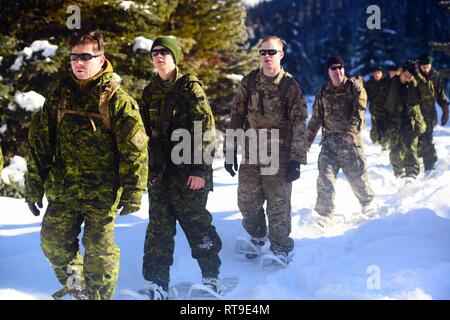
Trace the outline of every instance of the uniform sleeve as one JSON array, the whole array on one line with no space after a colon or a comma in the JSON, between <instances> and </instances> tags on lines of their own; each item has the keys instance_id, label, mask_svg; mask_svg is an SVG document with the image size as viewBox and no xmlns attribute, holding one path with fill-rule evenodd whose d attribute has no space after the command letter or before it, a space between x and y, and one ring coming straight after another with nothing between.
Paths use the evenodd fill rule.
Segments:
<instances>
[{"instance_id":1,"label":"uniform sleeve","mask_svg":"<svg viewBox=\"0 0 450 320\"><path fill-rule=\"evenodd\" d=\"M136 102L132 98L122 95L116 99L115 108L115 113L112 117L112 127L116 142L119 155L119 180L123 190L121 198L120 205L130 205L139 206L140 204L142 195L146 188L148 176L148 153L147 148L148 138L146 134L143 122L139 112L139 108Z\"/></svg>"},{"instance_id":2,"label":"uniform sleeve","mask_svg":"<svg viewBox=\"0 0 450 320\"><path fill-rule=\"evenodd\" d=\"M189 104L188 109L190 119L187 120L191 122L189 127L192 139L193 144L190 175L206 178L205 177L207 166L212 165L202 155L211 155L211 161L214 156L216 139L215 124L215 120L206 95L198 81L189 81L186 86L184 93ZM197 143L194 133L195 125L199 126L201 123L201 130L203 139Z\"/></svg>"},{"instance_id":3,"label":"uniform sleeve","mask_svg":"<svg viewBox=\"0 0 450 320\"><path fill-rule=\"evenodd\" d=\"M306 137L306 130L307 108L305 99L301 90L297 82L295 82L295 85L291 85L288 93L289 95L290 108L289 109L289 117L292 140L291 148L290 153L290 160L294 160L299 162L302 164L307 164L307 156L306 152L307 148Z\"/></svg>"},{"instance_id":4,"label":"uniform sleeve","mask_svg":"<svg viewBox=\"0 0 450 320\"><path fill-rule=\"evenodd\" d=\"M139 102L139 109L141 117L142 120L145 128L146 134L150 137L151 133L151 129L149 113L149 109L148 92L150 89L150 85L149 85L144 88L142 96L140 101Z\"/></svg>"},{"instance_id":5,"label":"uniform sleeve","mask_svg":"<svg viewBox=\"0 0 450 320\"><path fill-rule=\"evenodd\" d=\"M367 103L367 96L366 91L362 85L354 84L353 87L354 96L353 101L353 109L348 126L346 132L353 136L354 138L360 133L363 128L363 126L365 119L365 111ZM358 79L354 82L359 81Z\"/></svg>"},{"instance_id":6,"label":"uniform sleeve","mask_svg":"<svg viewBox=\"0 0 450 320\"><path fill-rule=\"evenodd\" d=\"M247 114L247 102L249 98L248 81L249 77L245 76L240 83L236 92L234 100L234 103L231 114L231 120L229 126L230 129L238 129L243 128L246 120Z\"/></svg>"},{"instance_id":7,"label":"uniform sleeve","mask_svg":"<svg viewBox=\"0 0 450 320\"><path fill-rule=\"evenodd\" d=\"M312 116L308 123L306 136L307 150L311 146L319 130L322 125L324 118L324 108L322 100L322 89L316 95L315 100L313 104L312 111Z\"/></svg>"},{"instance_id":8,"label":"uniform sleeve","mask_svg":"<svg viewBox=\"0 0 450 320\"><path fill-rule=\"evenodd\" d=\"M49 127L49 122L47 108L49 108L47 103L42 109L33 115L31 124L29 130L28 138L29 146L28 151L27 172L25 176L25 198L27 202L32 202L32 203L41 201L44 195L44 183L47 178L50 168L50 163L52 163L50 146Z\"/></svg>"},{"instance_id":9,"label":"uniform sleeve","mask_svg":"<svg viewBox=\"0 0 450 320\"><path fill-rule=\"evenodd\" d=\"M436 88L437 103L441 108L443 110L449 107L449 103L448 98L445 93L444 87L442 84L440 77L438 76L436 80L435 86Z\"/></svg>"}]
</instances>

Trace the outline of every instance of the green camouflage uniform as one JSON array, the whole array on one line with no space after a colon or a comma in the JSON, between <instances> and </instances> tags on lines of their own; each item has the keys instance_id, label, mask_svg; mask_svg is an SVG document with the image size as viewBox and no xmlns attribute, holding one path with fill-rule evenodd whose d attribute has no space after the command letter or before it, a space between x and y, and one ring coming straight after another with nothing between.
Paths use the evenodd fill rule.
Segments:
<instances>
[{"instance_id":1,"label":"green camouflage uniform","mask_svg":"<svg viewBox=\"0 0 450 320\"><path fill-rule=\"evenodd\" d=\"M419 157L423 157L424 165L426 171L432 169L437 160L437 156L433 141L433 129L437 122L437 114L435 106L436 101L444 113L448 113L449 103L447 98L438 73L433 68L425 78L425 81L419 81L419 87L421 88L422 100L420 107L423 116L427 127L425 133L419 137ZM430 82L432 83L431 87L426 81Z\"/></svg>"},{"instance_id":2,"label":"green camouflage uniform","mask_svg":"<svg viewBox=\"0 0 450 320\"><path fill-rule=\"evenodd\" d=\"M369 107L369 109L371 116L372 124L370 132L370 137L373 143L380 143L385 148L387 144L386 138L383 134L385 126L386 119L384 119L384 115L382 111L382 106L376 105L377 97L383 85L387 80L386 77L381 79L377 82L372 76L369 81L365 85Z\"/></svg>"},{"instance_id":3,"label":"green camouflage uniform","mask_svg":"<svg viewBox=\"0 0 450 320\"><path fill-rule=\"evenodd\" d=\"M237 129L250 128L258 131L268 129L268 144L270 145L271 130L279 129L279 167L277 172L272 175L261 174L261 168L272 164L261 164L259 157L256 164L249 164L249 146L245 147L246 152L239 170L238 205L243 217L243 225L246 231L254 238L264 238L267 234L267 225L263 205L267 200L268 236L272 251L276 253L287 253L293 250L294 244L293 239L289 237L291 230L291 196L292 182L286 182L285 175L286 169L290 160L296 161L302 164L306 164L305 132L307 113L306 103L299 85L291 76L282 69L276 77L268 77L264 75L261 68L256 76L255 87L251 87L249 74L243 78L236 94L234 107L231 116L230 129ZM282 97L281 88L282 81L289 81L286 94Z\"/></svg>"},{"instance_id":4,"label":"green camouflage uniform","mask_svg":"<svg viewBox=\"0 0 450 320\"><path fill-rule=\"evenodd\" d=\"M308 147L312 144L318 131L322 127L322 145L318 163L319 174L317 182L317 198L315 211L321 215L328 216L333 215L335 207L334 203L335 195L334 186L338 172L342 169L361 205L365 206L373 200L373 192L370 187L368 179L367 166L361 133L365 126L365 113L367 98L361 79L350 79L346 78L341 86L335 87L329 82L322 87L317 94L313 107L313 114L308 124L307 135ZM348 144L343 138L346 134L351 135L355 142Z\"/></svg>"},{"instance_id":5,"label":"green camouflage uniform","mask_svg":"<svg viewBox=\"0 0 450 320\"><path fill-rule=\"evenodd\" d=\"M420 167L417 150L418 146L418 137L424 133L426 129L426 124L420 110L421 92L418 82L423 81L423 77L419 76L415 79L411 80L411 82L403 84L400 81L400 76L394 76L390 81L383 89L379 97L380 102L383 106L387 121L387 134L389 138L390 152L390 161L396 176L401 176L416 177L420 171Z\"/></svg>"},{"instance_id":6,"label":"green camouflage uniform","mask_svg":"<svg viewBox=\"0 0 450 320\"><path fill-rule=\"evenodd\" d=\"M144 90L142 98L141 112L147 132L150 136L149 191L149 221L144 248L143 269L144 278L157 284L167 290L170 279L170 267L173 263L174 241L177 220L186 235L192 251L192 257L198 261L203 277L218 277L221 262L218 254L222 246L220 238L212 224L212 216L206 209L207 196L213 185L211 164L199 163L194 163L191 156L191 165L186 163L175 165L171 160L171 150L178 142L171 141L172 133L178 129L188 130L194 139L194 121L202 122L203 144L199 145L197 151L203 152L207 148L215 144L215 122L206 96L198 79L190 75L183 76L177 67L172 80L162 81L158 74L154 75ZM192 190L186 185L189 176L197 176L205 179L205 186L197 190Z\"/></svg>"},{"instance_id":7,"label":"green camouflage uniform","mask_svg":"<svg viewBox=\"0 0 450 320\"><path fill-rule=\"evenodd\" d=\"M138 104L119 86L114 93L111 89L114 83L111 66L108 61L106 66L97 76L87 81L68 79L64 81L53 97L49 98L41 111L34 115L29 133L29 155L28 172L26 178L26 201L32 203L41 202L45 191L49 204L42 223L41 244L43 251L53 268L59 281L66 287L73 280L74 272L83 276L79 280L86 289L89 299L112 299L119 270L119 249L114 241L114 220L119 206L139 208L142 195L146 187L148 172L147 136L139 112ZM85 251L84 260L80 254L78 237L83 222L85 223L83 241ZM108 105L104 102L107 94L113 94Z\"/></svg>"}]
</instances>

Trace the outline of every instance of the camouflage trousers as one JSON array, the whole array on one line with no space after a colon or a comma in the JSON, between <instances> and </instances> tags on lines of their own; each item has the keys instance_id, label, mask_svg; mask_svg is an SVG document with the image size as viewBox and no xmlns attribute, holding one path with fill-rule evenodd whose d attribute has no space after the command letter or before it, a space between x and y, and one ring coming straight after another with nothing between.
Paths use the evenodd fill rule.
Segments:
<instances>
[{"instance_id":1,"label":"camouflage trousers","mask_svg":"<svg viewBox=\"0 0 450 320\"><path fill-rule=\"evenodd\" d=\"M176 222L178 221L188 240L191 250L192 257L197 260L203 277L218 277L221 263L219 255L222 246L222 242L212 223L212 215L206 210L206 206L209 189L190 190L186 185L188 176L184 174L171 174L164 177L153 189L149 190L149 224L147 228L144 247L143 268L143 275L146 280L155 282L167 290L170 279L170 267L173 263L174 248L175 244L174 239L176 232Z\"/></svg>"},{"instance_id":2,"label":"camouflage trousers","mask_svg":"<svg viewBox=\"0 0 450 320\"><path fill-rule=\"evenodd\" d=\"M426 132L419 137L418 146L418 156L423 158L424 165L425 171L432 169L434 165L437 161L437 155L433 141L433 127L434 129L433 118L429 119L425 119L427 127Z\"/></svg>"},{"instance_id":3,"label":"camouflage trousers","mask_svg":"<svg viewBox=\"0 0 450 320\"><path fill-rule=\"evenodd\" d=\"M286 163L280 163L280 167L277 173L273 175L261 175L261 167L256 164L241 164L239 171L238 200L238 205L243 217L243 226L250 236L259 238L265 237L269 228L268 236L271 250L277 252L289 252L293 250L294 244L293 239L289 237L291 230L291 199L292 183L287 183L285 180ZM267 228L266 217L263 206L265 201L267 201L267 214L268 226Z\"/></svg>"},{"instance_id":4,"label":"camouflage trousers","mask_svg":"<svg viewBox=\"0 0 450 320\"><path fill-rule=\"evenodd\" d=\"M89 299L96 300L112 299L118 277L120 252L114 240L114 222L117 212L116 205L109 206L96 203L79 201L69 202L50 201L49 205L43 219L41 231L41 246L46 257L52 266L59 281L63 286L69 289L86 289ZM82 242L85 249L84 260L80 253L78 237L81 231L81 226L84 221L84 231Z\"/></svg>"},{"instance_id":5,"label":"camouflage trousers","mask_svg":"<svg viewBox=\"0 0 450 320\"><path fill-rule=\"evenodd\" d=\"M343 140L342 136L334 135L336 136L328 136L322 143L321 151L319 155L318 164L319 175L317 182L317 199L315 207L315 211L321 215L333 215L335 208L334 202L335 198L335 190L334 186L337 175L341 169L349 182L354 193L361 205L363 206L371 202L374 195L368 181L367 166L363 145L359 139L356 143L349 144Z\"/></svg>"},{"instance_id":6,"label":"camouflage trousers","mask_svg":"<svg viewBox=\"0 0 450 320\"><path fill-rule=\"evenodd\" d=\"M420 171L420 167L418 155L418 137L410 136L412 137L404 136L397 134L392 136L391 135L390 146L390 153L389 158L395 175L400 176L404 174L407 176L416 177Z\"/></svg>"}]
</instances>

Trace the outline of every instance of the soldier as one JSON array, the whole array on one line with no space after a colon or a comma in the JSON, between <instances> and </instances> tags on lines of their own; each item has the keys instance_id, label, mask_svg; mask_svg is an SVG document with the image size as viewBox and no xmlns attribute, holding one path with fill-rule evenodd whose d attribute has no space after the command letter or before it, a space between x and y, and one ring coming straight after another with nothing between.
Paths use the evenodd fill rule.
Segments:
<instances>
[{"instance_id":1,"label":"soldier","mask_svg":"<svg viewBox=\"0 0 450 320\"><path fill-rule=\"evenodd\" d=\"M43 197L45 193L49 203L43 219L41 233L41 247L63 288L55 294L54 299L69 294L78 299L111 299L114 293L119 269L119 249L114 241L114 221L119 208L122 216L139 210L142 195L146 187L148 171L147 135L140 116L138 104L114 81L111 63L105 58L103 37L99 31L85 31L75 32L70 41L70 59L72 74L62 81L54 95L47 100L42 110L34 115L29 133L29 160L26 181L26 202L34 215L39 215ZM78 237L83 221L85 225L82 241L85 249L84 259L80 254Z\"/></svg>"},{"instance_id":2,"label":"soldier","mask_svg":"<svg viewBox=\"0 0 450 320\"><path fill-rule=\"evenodd\" d=\"M420 89L422 85L417 84L422 81L426 85L427 81L417 73L417 67L415 62L408 60L403 65L399 76L394 76L386 86L385 86L380 94L378 103L383 106L384 111L388 120L386 133L389 137L390 153L390 161L393 167L395 176L399 178L404 178L406 184L414 181L420 171L417 151L418 143L418 137L424 133L426 129L426 124L420 110L421 97L423 95Z\"/></svg>"},{"instance_id":3,"label":"soldier","mask_svg":"<svg viewBox=\"0 0 450 320\"><path fill-rule=\"evenodd\" d=\"M268 36L263 39L259 51L261 69L250 72L243 78L236 94L234 106L231 113L231 121L228 129L252 129L257 131L269 129L269 133L275 130L279 132L279 167L275 174L267 175L262 173L265 166L258 158L257 164L249 163L249 152L246 153L239 169L238 205L243 217L243 226L251 237L251 242L259 249L263 246L267 238L267 227L263 205L267 200L268 235L271 250L282 262L287 263L291 260L294 244L293 239L289 237L291 230L291 196L292 182L300 177L300 164L306 164L305 131L307 112L306 103L299 85L281 66L281 60L284 56L284 50L285 42L277 36ZM225 164L225 169L233 176L238 168L236 154L237 150L234 148L233 160L228 160L230 149ZM247 258L253 258L257 255L247 254ZM234 143L227 142L227 148Z\"/></svg>"},{"instance_id":4,"label":"soldier","mask_svg":"<svg viewBox=\"0 0 450 320\"><path fill-rule=\"evenodd\" d=\"M178 68L181 56L180 48L173 37L163 36L154 40L151 50L152 61L157 71L144 90L142 98L141 112L147 132L150 138L149 189L149 223L146 233L143 262L143 277L149 282L147 290L150 300L166 300L170 278L170 267L173 263L174 241L176 230L176 221L178 220L190 244L192 256L198 261L203 277L202 283L218 293L218 279L221 262L219 256L222 244L220 238L212 224L212 216L206 209L208 194L213 188L211 163L205 161L176 164L171 157L175 143L170 140L174 131L187 130L194 138L194 121L201 124L203 144L193 147L201 153L215 143L215 122L208 100L199 80L193 75L183 75Z\"/></svg>"},{"instance_id":5,"label":"soldier","mask_svg":"<svg viewBox=\"0 0 450 320\"><path fill-rule=\"evenodd\" d=\"M365 110L367 101L366 92L360 78L350 79L345 75L344 60L339 56L329 57L327 63L329 80L317 93L313 107L313 114L308 124L307 131L307 143L308 149L313 142L320 127L322 127L322 145L318 163L319 174L317 182L317 201L314 210L320 215L317 224L322 228L333 222L332 217L335 208L334 203L335 193L334 186L337 174L342 169L362 207L362 213L368 215L374 211L373 194L368 181L367 166L361 133L365 126Z\"/></svg>"},{"instance_id":6,"label":"soldier","mask_svg":"<svg viewBox=\"0 0 450 320\"><path fill-rule=\"evenodd\" d=\"M386 149L386 140L381 134L384 130L385 118L384 120L383 115L380 111L380 106L375 105L375 98L378 94L383 83L383 74L381 66L378 66L374 68L372 76L369 80L365 85L369 105L369 109L371 116L371 120L372 126L370 132L370 136L373 143L381 143L383 150Z\"/></svg>"},{"instance_id":7,"label":"soldier","mask_svg":"<svg viewBox=\"0 0 450 320\"><path fill-rule=\"evenodd\" d=\"M445 94L444 87L442 86L440 77L438 72L432 68L432 59L431 55L425 54L418 59L420 73L427 80L432 82L432 86L425 85L423 90L422 101L420 108L425 121L427 128L424 134L419 137L419 157L423 158L425 172L426 174L433 170L437 160L437 156L433 141L433 129L437 122L437 114L435 106L436 101L442 110L441 126L445 126L448 121L449 113L449 101Z\"/></svg>"}]
</instances>

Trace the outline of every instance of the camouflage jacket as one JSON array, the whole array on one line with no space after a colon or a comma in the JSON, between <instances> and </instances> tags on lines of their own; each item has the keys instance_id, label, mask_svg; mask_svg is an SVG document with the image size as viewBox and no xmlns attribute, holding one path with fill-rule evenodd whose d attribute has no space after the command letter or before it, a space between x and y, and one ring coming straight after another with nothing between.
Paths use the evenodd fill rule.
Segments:
<instances>
[{"instance_id":1,"label":"camouflage jacket","mask_svg":"<svg viewBox=\"0 0 450 320\"><path fill-rule=\"evenodd\" d=\"M29 155L28 172L26 176L26 201L33 202L41 200L45 190L48 200L86 200L110 206L120 198L121 205L139 205L147 183L148 166L147 138L137 103L119 86L107 104L103 103L106 91L114 83L111 66L108 61L106 68L90 83L82 88L73 77L62 81L61 85L52 96L48 98L42 110L34 115L29 132ZM101 105L106 106L104 118L98 117Z\"/></svg>"},{"instance_id":2,"label":"camouflage jacket","mask_svg":"<svg viewBox=\"0 0 450 320\"><path fill-rule=\"evenodd\" d=\"M377 95L379 94L381 87L385 81L385 78L383 78L378 81L376 81L372 76L367 83L363 84L366 90L368 103L370 112L373 117L376 117L377 115L378 108L375 103Z\"/></svg>"},{"instance_id":3,"label":"camouflage jacket","mask_svg":"<svg viewBox=\"0 0 450 320\"><path fill-rule=\"evenodd\" d=\"M419 75L425 79L418 84L421 86L422 98L422 102L420 105L422 113L424 117L428 121L432 121L435 126L437 123L437 114L435 106L436 101L440 107L443 111L448 108L449 102L447 97L438 72L435 70L433 68L427 76ZM423 81L429 81L431 85L425 84L427 83Z\"/></svg>"},{"instance_id":4,"label":"camouflage jacket","mask_svg":"<svg viewBox=\"0 0 450 320\"><path fill-rule=\"evenodd\" d=\"M307 162L305 139L307 112L306 103L302 92L299 85L290 74L286 73L282 68L277 77L271 78L263 75L262 68L256 75L255 87L252 88L250 82L250 74L244 76L236 93L234 104L231 114L230 129L242 129L248 125L248 128L257 129L279 129L280 156L286 158L279 161L293 160L305 165ZM280 87L283 77L288 77L289 85L285 98L281 96Z\"/></svg>"},{"instance_id":5,"label":"camouflage jacket","mask_svg":"<svg viewBox=\"0 0 450 320\"><path fill-rule=\"evenodd\" d=\"M395 134L403 136L419 136L425 132L426 128L426 124L420 109L420 104L422 101L422 94L421 89L425 85L423 77L418 76L417 80L413 78L409 83L402 84L400 80L400 76L395 76L383 86L382 90L379 96L379 102L383 107L383 111L387 120L386 126L387 124L388 135ZM422 85L418 84L422 81Z\"/></svg>"},{"instance_id":6,"label":"camouflage jacket","mask_svg":"<svg viewBox=\"0 0 450 320\"><path fill-rule=\"evenodd\" d=\"M211 163L203 158L204 154L214 155L215 147L215 121L206 95L198 78L192 75L183 75L177 67L173 78L168 81L162 81L158 74L153 75L148 85L145 87L140 105L140 109L147 133L150 138L149 145L150 158L149 165L149 182L160 182L164 174L178 173L187 176L198 176L205 179L205 188L212 191L212 168ZM191 154L183 158L183 162L175 164L172 160L171 154L174 148L182 139L175 141L171 141L172 133L189 132L191 140ZM196 132L202 135L198 144L194 135L195 124L199 126Z\"/></svg>"},{"instance_id":7,"label":"camouflage jacket","mask_svg":"<svg viewBox=\"0 0 450 320\"><path fill-rule=\"evenodd\" d=\"M355 140L359 137L361 132L365 126L365 112L367 101L367 96L361 78L352 79L346 78L343 84L337 87L333 86L330 81L324 85L317 93L313 106L313 114L308 124L307 133L307 142L309 147L312 144L321 126L323 134L322 139L325 139L329 135L351 134Z\"/></svg>"}]
</instances>

